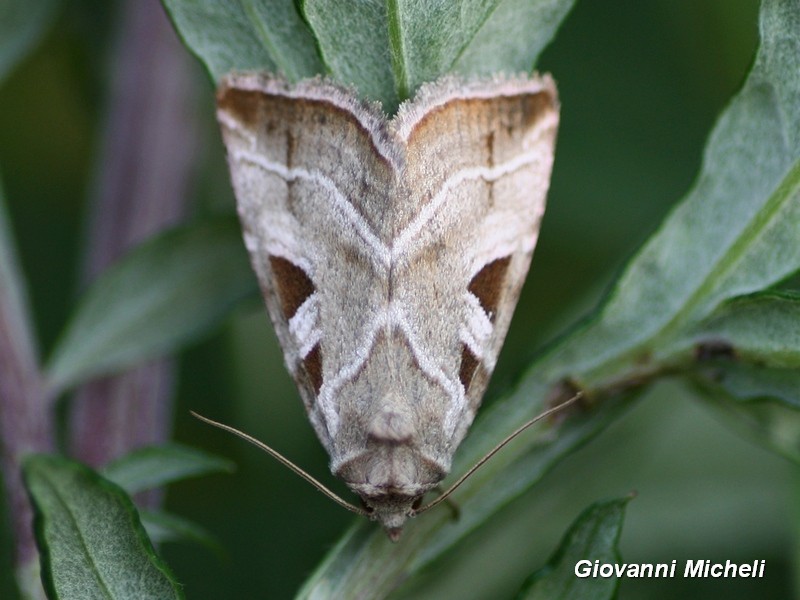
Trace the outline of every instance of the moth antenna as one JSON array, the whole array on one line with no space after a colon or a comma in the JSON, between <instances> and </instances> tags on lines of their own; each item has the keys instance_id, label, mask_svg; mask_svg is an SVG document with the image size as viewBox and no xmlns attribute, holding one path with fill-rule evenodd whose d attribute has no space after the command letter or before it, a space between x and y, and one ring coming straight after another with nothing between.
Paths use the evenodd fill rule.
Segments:
<instances>
[{"instance_id":1,"label":"moth antenna","mask_svg":"<svg viewBox=\"0 0 800 600\"><path fill-rule=\"evenodd\" d=\"M311 475L275 450L253 437L243 432L225 424L218 422L194 412L190 411L193 416L206 423L233 434L251 443L274 458L280 463L308 482L323 494L344 508L359 515L369 517L370 513L362 508L347 501L342 498Z\"/></svg>"},{"instance_id":2,"label":"moth antenna","mask_svg":"<svg viewBox=\"0 0 800 600\"><path fill-rule=\"evenodd\" d=\"M554 407L549 409L528 421L514 431L487 453L443 493L429 503L416 510L414 514L420 514L434 507L443 502L473 474L504 447L514 439L530 427L539 421L548 417L566 408L574 403L582 397L583 392L578 392L571 398Z\"/></svg>"}]
</instances>

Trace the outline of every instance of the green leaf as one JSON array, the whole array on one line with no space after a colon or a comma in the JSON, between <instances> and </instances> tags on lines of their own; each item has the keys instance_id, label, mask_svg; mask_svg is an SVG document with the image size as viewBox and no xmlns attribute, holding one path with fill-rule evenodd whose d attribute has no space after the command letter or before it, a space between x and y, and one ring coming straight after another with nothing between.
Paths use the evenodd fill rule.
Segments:
<instances>
[{"instance_id":1,"label":"green leaf","mask_svg":"<svg viewBox=\"0 0 800 600\"><path fill-rule=\"evenodd\" d=\"M334 77L355 86L364 97L382 101L386 112L393 112L400 101L408 99L423 82L435 80L452 70L456 61L500 3L496 0L469 0L462 2L435 0L428 2L409 2L402 0L374 0L361 3L356 11L348 4L331 0L304 0L303 8L310 24L319 40L321 52Z\"/></svg>"},{"instance_id":2,"label":"green leaf","mask_svg":"<svg viewBox=\"0 0 800 600\"><path fill-rule=\"evenodd\" d=\"M384 0L362 0L357 3L345 3L334 0L306 0L301 3L304 14L316 37L323 61L334 79L345 84L353 86L364 98L380 101L387 113L392 113L404 98L399 95L392 67L393 63L392 49L390 45L389 16L388 2Z\"/></svg>"},{"instance_id":3,"label":"green leaf","mask_svg":"<svg viewBox=\"0 0 800 600\"><path fill-rule=\"evenodd\" d=\"M62 600L115 599L139 600L144 598L163 599L183 597L180 586L156 554L141 524L136 510L129 498L122 490L79 463L55 456L33 455L26 458L24 465L25 482L35 510L35 531L42 562L42 578L49 598Z\"/></svg>"},{"instance_id":4,"label":"green leaf","mask_svg":"<svg viewBox=\"0 0 800 600\"><path fill-rule=\"evenodd\" d=\"M603 308L590 324L560 347L557 364L566 366L580 377L579 382L588 388L608 385L626 375L654 372L681 341L684 335L730 298L762 290L790 276L800 268L800 194L800 13L797 4L780 0L764 0L761 15L761 45L748 80L715 125L705 151L702 169L692 190L632 260L616 284Z\"/></svg>"},{"instance_id":5,"label":"green leaf","mask_svg":"<svg viewBox=\"0 0 800 600\"><path fill-rule=\"evenodd\" d=\"M487 76L499 72L513 73L522 72L530 72L536 65L539 55L554 37L556 32L574 5L574 0L501 0L497 5L493 12L471 39L453 64L452 70L466 76Z\"/></svg>"},{"instance_id":6,"label":"green leaf","mask_svg":"<svg viewBox=\"0 0 800 600\"><path fill-rule=\"evenodd\" d=\"M591 566L596 560L601 564L620 564L618 543L622 528L625 508L631 497L621 499L595 503L580 515L563 538L558 549L543 568L532 575L524 585L518 597L522 600L582 600L599 600L615 598L619 582L619 577L576 577L576 567L580 561L588 561Z\"/></svg>"},{"instance_id":7,"label":"green leaf","mask_svg":"<svg viewBox=\"0 0 800 600\"><path fill-rule=\"evenodd\" d=\"M793 368L767 368L757 365L752 365L722 360L716 360L699 368L693 377L693 381L712 387L725 393L731 400L742 403L772 399L792 410L800 410L800 398L797 393L800 388L800 370Z\"/></svg>"},{"instance_id":8,"label":"green leaf","mask_svg":"<svg viewBox=\"0 0 800 600\"><path fill-rule=\"evenodd\" d=\"M313 37L291 0L233 0L222 2L215 0L162 0L174 25L186 44L206 66L214 80L218 81L225 73L235 70L256 70L281 73L292 81L324 72L324 68L319 58Z\"/></svg>"},{"instance_id":9,"label":"green leaf","mask_svg":"<svg viewBox=\"0 0 800 600\"><path fill-rule=\"evenodd\" d=\"M388 114L393 114L401 101L413 96L421 84L454 72L466 76L488 76L499 72L514 73L532 70L539 54L551 39L575 0L485 0L410 2L406 0L360 0L356 3L338 2L334 0L301 0L302 18L291 0L242 0L227 2L208 0L163 0L176 28L189 48L203 61L215 80L231 70L257 70L283 73L290 81L327 73L340 82L354 87L364 98L380 101Z\"/></svg>"},{"instance_id":10,"label":"green leaf","mask_svg":"<svg viewBox=\"0 0 800 600\"><path fill-rule=\"evenodd\" d=\"M102 474L131 494L163 486L176 481L218 472L232 472L236 467L232 462L197 449L175 443L139 448L111 462L102 469Z\"/></svg>"},{"instance_id":11,"label":"green leaf","mask_svg":"<svg viewBox=\"0 0 800 600\"><path fill-rule=\"evenodd\" d=\"M19 358L31 365L35 365L38 359L34 335L33 323L28 310L27 285L21 270L16 250L16 245L8 217L3 187L0 181L0 326L3 330L3 335L14 342L7 345L12 348Z\"/></svg>"},{"instance_id":12,"label":"green leaf","mask_svg":"<svg viewBox=\"0 0 800 600\"><path fill-rule=\"evenodd\" d=\"M768 368L761 366L737 363L729 360L718 359L710 362L694 374L691 381L702 394L703 398L725 418L736 429L796 463L800 463L800 371L796 368Z\"/></svg>"},{"instance_id":13,"label":"green leaf","mask_svg":"<svg viewBox=\"0 0 800 600\"><path fill-rule=\"evenodd\" d=\"M178 516L160 511L150 511L142 510L140 514L142 523L150 539L156 544L168 542L191 542L199 544L212 550L219 555L223 554L223 550L216 538L203 527L193 522Z\"/></svg>"},{"instance_id":14,"label":"green leaf","mask_svg":"<svg viewBox=\"0 0 800 600\"><path fill-rule=\"evenodd\" d=\"M761 443L796 462L800 462L800 350L800 298L797 294L769 291L734 299L724 304L708 318L688 333L673 360L679 365L682 356L695 355L698 362L690 380L732 424Z\"/></svg>"},{"instance_id":15,"label":"green leaf","mask_svg":"<svg viewBox=\"0 0 800 600\"><path fill-rule=\"evenodd\" d=\"M47 30L56 15L56 10L59 5L58 0L39 0L32 2L25 0L6 0L0 4L0 83L4 80L14 67L37 43Z\"/></svg>"},{"instance_id":16,"label":"green leaf","mask_svg":"<svg viewBox=\"0 0 800 600\"><path fill-rule=\"evenodd\" d=\"M355 87L363 97L380 101L388 114L393 114L399 103L411 97L422 84L453 72L466 76L487 76L500 72L513 73L532 70L539 53L552 38L575 0L486 0L410 2L406 0L365 0L355 5L329 0L303 0L303 11L318 40L322 58L335 79Z\"/></svg>"},{"instance_id":17,"label":"green leaf","mask_svg":"<svg viewBox=\"0 0 800 600\"><path fill-rule=\"evenodd\" d=\"M401 0L389 0L387 4L389 13L389 31L395 81L399 98L409 98L419 86L428 81L432 81L451 71L457 59L469 45L473 38L497 7L499 0L465 0L461 2L442 0L420 3Z\"/></svg>"},{"instance_id":18,"label":"green leaf","mask_svg":"<svg viewBox=\"0 0 800 600\"><path fill-rule=\"evenodd\" d=\"M721 343L729 345L736 360L773 368L800 368L800 296L796 294L766 292L738 298L724 304L690 334L695 345L706 343Z\"/></svg>"},{"instance_id":19,"label":"green leaf","mask_svg":"<svg viewBox=\"0 0 800 600\"><path fill-rule=\"evenodd\" d=\"M214 326L242 299L256 293L257 287L245 253L238 224L231 220L219 219L215 221L195 223L152 238L136 248L102 275L91 287L79 303L49 361L46 371L50 387L58 391L92 377L117 371L143 360L166 354L197 338Z\"/></svg>"}]
</instances>

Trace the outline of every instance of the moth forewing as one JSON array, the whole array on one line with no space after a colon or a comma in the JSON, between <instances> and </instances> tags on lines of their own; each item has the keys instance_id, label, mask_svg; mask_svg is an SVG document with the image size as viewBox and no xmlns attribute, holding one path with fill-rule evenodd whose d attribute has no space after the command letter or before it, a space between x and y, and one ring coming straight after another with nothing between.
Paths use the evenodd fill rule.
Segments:
<instances>
[{"instance_id":1,"label":"moth forewing","mask_svg":"<svg viewBox=\"0 0 800 600\"><path fill-rule=\"evenodd\" d=\"M453 454L474 418L505 337L535 246L551 172L558 117L556 90L551 78L538 76L465 82L451 77L425 86L390 119L350 91L318 78L291 85L280 79L253 73L229 75L218 91L218 111L246 244L290 371L297 382L311 422L331 458L331 470L359 495L374 517L395 537L423 495L448 474Z\"/></svg>"}]
</instances>

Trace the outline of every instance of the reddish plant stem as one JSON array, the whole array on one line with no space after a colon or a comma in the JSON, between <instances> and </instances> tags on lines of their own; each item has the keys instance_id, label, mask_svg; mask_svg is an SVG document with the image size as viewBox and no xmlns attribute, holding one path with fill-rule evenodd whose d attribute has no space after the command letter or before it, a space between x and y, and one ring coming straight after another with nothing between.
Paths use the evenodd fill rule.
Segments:
<instances>
[{"instance_id":1,"label":"reddish plant stem","mask_svg":"<svg viewBox=\"0 0 800 600\"><path fill-rule=\"evenodd\" d=\"M95 188L90 213L83 276L88 283L130 248L147 237L179 221L184 213L195 135L192 119L193 68L188 55L179 42L158 0L127 0L122 7L118 44L111 65L112 86L106 123L100 147ZM157 360L124 373L96 380L81 387L73 400L70 416L69 437L72 455L97 467L136 447L163 442L170 433L174 374L173 360Z\"/></svg>"},{"instance_id":2,"label":"reddish plant stem","mask_svg":"<svg viewBox=\"0 0 800 600\"><path fill-rule=\"evenodd\" d=\"M39 367L38 353L26 298L27 294L17 261L9 228L5 222L5 214L0 214L0 227L7 231L0 239L8 242L7 248L0 244L0 304L0 441L2 445L2 464L8 509L16 542L15 562L17 566L30 564L37 556L31 526L31 509L22 482L20 469L22 457L27 453L51 451L53 447L53 424Z\"/></svg>"}]
</instances>

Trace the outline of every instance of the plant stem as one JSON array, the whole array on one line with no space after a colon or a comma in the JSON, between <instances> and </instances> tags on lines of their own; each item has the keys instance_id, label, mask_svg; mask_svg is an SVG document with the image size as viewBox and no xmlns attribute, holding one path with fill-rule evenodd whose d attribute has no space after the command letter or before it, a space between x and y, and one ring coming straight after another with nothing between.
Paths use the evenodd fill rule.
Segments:
<instances>
[{"instance_id":1,"label":"plant stem","mask_svg":"<svg viewBox=\"0 0 800 600\"><path fill-rule=\"evenodd\" d=\"M6 222L4 208L0 203L0 440L2 444L2 464L8 510L11 517L16 546L15 551L15 563L18 573L25 572L38 561L31 526L31 509L20 476L21 459L26 453L50 451L53 446L53 427L39 367L38 352L28 308L27 295L17 260L10 229ZM25 576L20 574L20 582L25 583Z\"/></svg>"},{"instance_id":2,"label":"plant stem","mask_svg":"<svg viewBox=\"0 0 800 600\"><path fill-rule=\"evenodd\" d=\"M193 69L158 0L129 0L121 6L119 37L111 65L112 79L107 117L101 141L94 190L89 218L83 272L84 283L90 281L134 245L149 236L178 222L184 213L195 137L192 116ZM75 395L70 416L70 447L76 457L97 467L136 447L162 442L168 437L171 426L171 406L175 371L172 359L161 359L118 375L106 377L86 384Z\"/></svg>"}]
</instances>

